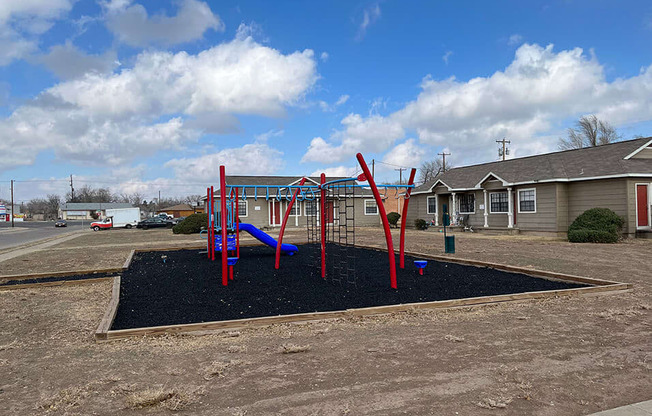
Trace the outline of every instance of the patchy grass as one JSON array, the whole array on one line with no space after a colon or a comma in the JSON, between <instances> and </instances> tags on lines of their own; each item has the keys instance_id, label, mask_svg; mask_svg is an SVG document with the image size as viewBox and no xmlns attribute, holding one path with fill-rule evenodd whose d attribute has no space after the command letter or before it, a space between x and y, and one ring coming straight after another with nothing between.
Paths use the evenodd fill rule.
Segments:
<instances>
[{"instance_id":1,"label":"patchy grass","mask_svg":"<svg viewBox=\"0 0 652 416\"><path fill-rule=\"evenodd\" d=\"M240 365L244 363L242 360L232 360L228 361L213 361L207 368L203 369L202 373L205 380L210 380L216 377L224 377L227 369L231 367Z\"/></svg>"},{"instance_id":2,"label":"patchy grass","mask_svg":"<svg viewBox=\"0 0 652 416\"><path fill-rule=\"evenodd\" d=\"M449 334L444 337L445 340L452 342L462 342L466 339L464 337L460 337L452 335Z\"/></svg>"},{"instance_id":3,"label":"patchy grass","mask_svg":"<svg viewBox=\"0 0 652 416\"><path fill-rule=\"evenodd\" d=\"M281 346L281 353L286 354L299 353L306 352L311 350L311 346L309 345L303 345L303 346L292 344L285 344Z\"/></svg>"},{"instance_id":4,"label":"patchy grass","mask_svg":"<svg viewBox=\"0 0 652 416\"><path fill-rule=\"evenodd\" d=\"M506 408L513 400L512 398L499 397L495 398L482 398L479 402L475 404L479 407L487 409L494 409L498 408L499 409Z\"/></svg>"},{"instance_id":5,"label":"patchy grass","mask_svg":"<svg viewBox=\"0 0 652 416\"><path fill-rule=\"evenodd\" d=\"M189 393L173 389L159 388L149 388L145 390L129 393L126 398L126 407L132 409L138 409L156 407L162 407L174 411L182 409L194 401L193 395Z\"/></svg>"}]
</instances>

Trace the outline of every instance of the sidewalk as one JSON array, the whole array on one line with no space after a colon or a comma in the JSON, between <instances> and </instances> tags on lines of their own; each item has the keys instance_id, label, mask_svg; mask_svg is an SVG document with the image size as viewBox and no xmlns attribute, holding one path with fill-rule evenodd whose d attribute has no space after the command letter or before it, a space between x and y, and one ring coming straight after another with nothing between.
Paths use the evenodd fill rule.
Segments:
<instances>
[{"instance_id":1,"label":"sidewalk","mask_svg":"<svg viewBox=\"0 0 652 416\"><path fill-rule=\"evenodd\" d=\"M625 406L595 413L588 416L652 416L652 400L636 403Z\"/></svg>"},{"instance_id":2,"label":"sidewalk","mask_svg":"<svg viewBox=\"0 0 652 416\"><path fill-rule=\"evenodd\" d=\"M79 230L64 234L59 236L47 238L43 240L32 242L24 245L9 249L0 254L0 263L22 255L32 253L81 236L84 232L83 230Z\"/></svg>"}]
</instances>

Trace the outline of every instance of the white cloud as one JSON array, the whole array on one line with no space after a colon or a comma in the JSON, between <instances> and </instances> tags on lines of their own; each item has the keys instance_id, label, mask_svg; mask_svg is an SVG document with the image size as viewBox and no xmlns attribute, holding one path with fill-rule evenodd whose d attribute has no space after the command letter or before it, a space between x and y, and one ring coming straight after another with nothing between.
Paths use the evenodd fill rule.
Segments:
<instances>
[{"instance_id":1,"label":"white cloud","mask_svg":"<svg viewBox=\"0 0 652 416\"><path fill-rule=\"evenodd\" d=\"M307 153L302 157L302 162L315 162L330 163L339 162L354 157L356 153L363 151L369 152L384 151L397 139L404 136L404 130L399 124L390 119L377 115L373 115L364 119L358 114L349 114L341 122L344 127L343 131L338 131L331 135L328 142L319 136L311 140Z\"/></svg>"},{"instance_id":2,"label":"white cloud","mask_svg":"<svg viewBox=\"0 0 652 416\"><path fill-rule=\"evenodd\" d=\"M293 104L303 96L316 80L316 64L311 50L284 55L273 49L259 45L250 38L224 43L194 55L181 52L174 54L166 52L145 52L139 55L133 68L124 70L118 74L107 76L93 74L81 79L60 84L50 89L49 93L68 103L84 108L91 113L125 116L136 114L164 114L177 113L196 114L208 112L269 115L277 116L283 113L284 105Z\"/></svg>"},{"instance_id":3,"label":"white cloud","mask_svg":"<svg viewBox=\"0 0 652 416\"><path fill-rule=\"evenodd\" d=\"M105 3L106 15L106 25L121 41L132 46L146 46L152 44L174 45L200 39L208 29L223 31L224 25L217 15L213 14L207 3L196 0L181 0L177 15L171 17L163 15L148 16L146 9L140 4L130 5L130 1L116 1Z\"/></svg>"},{"instance_id":4,"label":"white cloud","mask_svg":"<svg viewBox=\"0 0 652 416\"><path fill-rule=\"evenodd\" d=\"M326 102L327 101L320 100L318 103L322 111L326 112L330 112L334 111L340 106L344 104L349 100L350 96L346 94L342 95L341 95L335 103L331 105Z\"/></svg>"},{"instance_id":5,"label":"white cloud","mask_svg":"<svg viewBox=\"0 0 652 416\"><path fill-rule=\"evenodd\" d=\"M521 44L523 40L523 36L519 34L511 34L508 39L507 44L511 46L515 46Z\"/></svg>"},{"instance_id":6,"label":"white cloud","mask_svg":"<svg viewBox=\"0 0 652 416\"><path fill-rule=\"evenodd\" d=\"M277 116L284 114L285 107L297 103L312 86L317 78L313 52L309 50L286 55L268 47L264 47L248 38L222 44L194 55L185 53L145 52L139 55L133 67L114 74L88 73L80 78L60 83L44 91L34 100L18 108L8 117L0 120L0 136L9 138L0 142L0 170L22 165L33 164L38 152L52 148L58 157L76 163L118 166L138 157L150 155L162 149L181 148L197 140L202 133L218 133L231 132L238 129L238 114Z\"/></svg>"},{"instance_id":7,"label":"white cloud","mask_svg":"<svg viewBox=\"0 0 652 416\"><path fill-rule=\"evenodd\" d=\"M411 138L389 150L385 155L383 159L383 162L393 165L404 167L418 167L425 159L427 153L425 149L417 144L415 140Z\"/></svg>"},{"instance_id":8,"label":"white cloud","mask_svg":"<svg viewBox=\"0 0 652 416\"><path fill-rule=\"evenodd\" d=\"M329 57L329 54L325 51L320 54L320 59L323 63L324 62L328 61Z\"/></svg>"},{"instance_id":9,"label":"white cloud","mask_svg":"<svg viewBox=\"0 0 652 416\"><path fill-rule=\"evenodd\" d=\"M227 175L243 174L250 175L269 175L277 173L283 167L282 152L263 143L257 142L252 144L248 144L241 147L224 149L216 153L209 154L194 158L173 159L165 163L165 167L174 169L176 178L182 180L209 181L216 181L219 177L219 165L225 165Z\"/></svg>"},{"instance_id":10,"label":"white cloud","mask_svg":"<svg viewBox=\"0 0 652 416\"><path fill-rule=\"evenodd\" d=\"M118 65L116 52L112 51L99 55L87 54L76 47L69 41L64 44L51 47L49 52L37 59L42 63L60 79L64 80L76 78L80 77L86 74L103 74L110 73Z\"/></svg>"},{"instance_id":11,"label":"white cloud","mask_svg":"<svg viewBox=\"0 0 652 416\"><path fill-rule=\"evenodd\" d=\"M374 4L364 9L361 23L360 23L356 37L357 40L360 41L365 37L368 27L377 21L381 17L381 12L379 4Z\"/></svg>"},{"instance_id":12,"label":"white cloud","mask_svg":"<svg viewBox=\"0 0 652 416\"><path fill-rule=\"evenodd\" d=\"M8 65L12 61L25 58L37 50L37 37L48 30L56 19L72 8L73 0L23 0L19 1L0 1L0 66Z\"/></svg>"},{"instance_id":13,"label":"white cloud","mask_svg":"<svg viewBox=\"0 0 652 416\"><path fill-rule=\"evenodd\" d=\"M337 106L341 105L345 103L349 100L350 96L346 94L340 96L335 104Z\"/></svg>"},{"instance_id":14,"label":"white cloud","mask_svg":"<svg viewBox=\"0 0 652 416\"><path fill-rule=\"evenodd\" d=\"M450 56L454 53L453 52L449 50L450 51L446 51L446 52L442 57L442 59L446 65L448 65Z\"/></svg>"},{"instance_id":15,"label":"white cloud","mask_svg":"<svg viewBox=\"0 0 652 416\"><path fill-rule=\"evenodd\" d=\"M459 81L453 77L440 81L428 76L423 79L419 95L401 109L385 117L373 113L367 118L349 116L343 130L334 132L327 140L316 137L303 157L304 161L338 162L352 156L355 151L386 152L396 140L405 137L405 131L415 131L422 144L439 147L449 147L460 164L491 161L496 159L495 139L505 137L512 140L514 155L520 156L543 151L553 151L556 147L558 134L563 134L564 123L581 115L593 113L615 125L652 120L652 65L642 69L637 76L606 81L604 68L592 54L587 55L579 48L555 52L552 45L545 47L525 43L516 50L514 60L503 70L488 76ZM360 138L359 130L372 133ZM378 130L370 126L385 126Z\"/></svg>"},{"instance_id":16,"label":"white cloud","mask_svg":"<svg viewBox=\"0 0 652 416\"><path fill-rule=\"evenodd\" d=\"M350 167L352 166L337 166L335 167L330 167L316 170L311 173L310 176L320 176L322 172L328 177L352 177L362 170L359 166Z\"/></svg>"}]
</instances>

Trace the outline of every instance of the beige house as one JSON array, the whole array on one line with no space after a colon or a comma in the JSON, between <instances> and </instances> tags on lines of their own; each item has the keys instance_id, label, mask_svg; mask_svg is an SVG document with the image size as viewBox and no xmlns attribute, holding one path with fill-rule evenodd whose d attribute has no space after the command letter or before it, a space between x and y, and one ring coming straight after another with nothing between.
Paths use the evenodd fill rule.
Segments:
<instances>
[{"instance_id":1,"label":"beige house","mask_svg":"<svg viewBox=\"0 0 652 416\"><path fill-rule=\"evenodd\" d=\"M610 208L626 221L622 232L627 236L652 237L652 196L652 138L641 138L595 147L565 151L451 169L430 182L414 188L408 210L408 218L421 218L442 226L443 205L447 204L452 219L455 225L472 227L474 231L496 231L514 233L529 233L547 235L565 235L569 226L579 214L590 208L599 207Z\"/></svg>"},{"instance_id":2,"label":"beige house","mask_svg":"<svg viewBox=\"0 0 652 416\"><path fill-rule=\"evenodd\" d=\"M226 183L231 187L237 187L240 199L238 209L241 222L248 223L260 228L280 227L284 216L287 211L289 204L287 197L292 192L287 186L298 185L302 177L298 176L226 176ZM378 208L370 190L357 188L353 199L355 226L377 226L381 224ZM306 201L296 201L292 208L287 227L306 227L312 207L310 203ZM326 217L328 222L337 224L339 219L337 208L329 201L326 206ZM255 193L249 187L246 191L246 200L241 200L243 190L242 185L270 185L269 194L266 189L259 188ZM319 178L309 176L305 185L319 185ZM214 195L215 203L219 204L219 190L214 188ZM342 179L329 177L327 181ZM207 198L203 197L205 210ZM280 193L280 200L276 197ZM317 201L319 197L317 192Z\"/></svg>"}]
</instances>

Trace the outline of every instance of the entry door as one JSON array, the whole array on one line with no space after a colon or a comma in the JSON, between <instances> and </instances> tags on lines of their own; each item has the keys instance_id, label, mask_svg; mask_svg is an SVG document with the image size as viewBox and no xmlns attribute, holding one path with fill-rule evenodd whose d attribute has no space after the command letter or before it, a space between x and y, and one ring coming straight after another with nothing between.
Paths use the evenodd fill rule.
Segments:
<instances>
[{"instance_id":1,"label":"entry door","mask_svg":"<svg viewBox=\"0 0 652 416\"><path fill-rule=\"evenodd\" d=\"M272 200L274 201L270 201L270 216L269 221L270 225L275 226L277 225L280 226L282 222L281 211L281 203L280 201Z\"/></svg>"},{"instance_id":2,"label":"entry door","mask_svg":"<svg viewBox=\"0 0 652 416\"><path fill-rule=\"evenodd\" d=\"M637 227L650 227L649 218L648 191L648 184L636 184L637 196Z\"/></svg>"},{"instance_id":3,"label":"entry door","mask_svg":"<svg viewBox=\"0 0 652 416\"><path fill-rule=\"evenodd\" d=\"M327 223L328 223L332 224L334 220L334 208L333 201L326 201L325 204L325 214L324 212L326 224Z\"/></svg>"}]
</instances>

